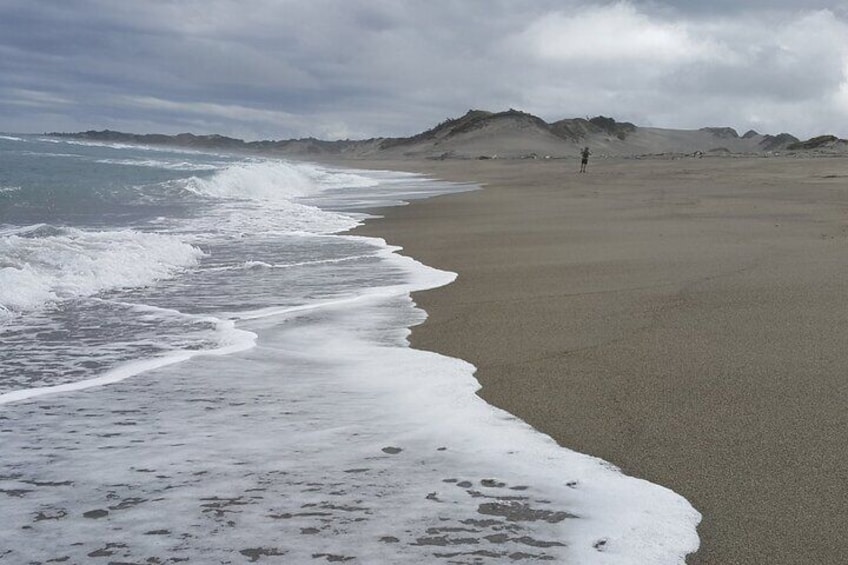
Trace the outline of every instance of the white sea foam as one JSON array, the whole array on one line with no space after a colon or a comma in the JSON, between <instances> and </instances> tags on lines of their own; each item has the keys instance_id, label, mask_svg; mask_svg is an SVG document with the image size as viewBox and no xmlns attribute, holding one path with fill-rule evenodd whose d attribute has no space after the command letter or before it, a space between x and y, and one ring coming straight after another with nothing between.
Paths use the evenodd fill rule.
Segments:
<instances>
[{"instance_id":1,"label":"white sea foam","mask_svg":"<svg viewBox=\"0 0 848 565\"><path fill-rule=\"evenodd\" d=\"M23 141L25 140L19 137L4 135L0 135L0 139L11 141Z\"/></svg>"},{"instance_id":2,"label":"white sea foam","mask_svg":"<svg viewBox=\"0 0 848 565\"><path fill-rule=\"evenodd\" d=\"M283 200L275 202L233 202L228 205L209 210L202 215L186 220L174 221L166 218L158 219L152 224L168 233L181 234L195 242L203 242L225 238L240 238L262 234L268 235L329 234L351 229L360 223L359 219L351 215L327 211L316 207L289 201Z\"/></svg>"},{"instance_id":3,"label":"white sea foam","mask_svg":"<svg viewBox=\"0 0 848 565\"><path fill-rule=\"evenodd\" d=\"M170 231L198 234L200 238L223 235L236 236L263 233L269 234L296 233L325 234L349 230L360 223L358 216L324 210L319 207L296 201L303 197L319 195L326 190L337 190L341 187L355 188L376 185L380 181L346 172L326 170L315 166L270 160L246 162L230 165L207 177L194 177L172 181L167 184L197 195L219 201L221 206L187 222L173 223L166 219L162 223Z\"/></svg>"},{"instance_id":4,"label":"white sea foam","mask_svg":"<svg viewBox=\"0 0 848 565\"><path fill-rule=\"evenodd\" d=\"M180 270L197 264L203 252L173 236L124 230L118 231L88 231L72 228L49 228L42 226L31 226L24 229L5 231L0 238L0 307L13 312L38 308L48 303L66 299L93 295L99 292L114 289L146 286L157 280L170 277Z\"/></svg>"},{"instance_id":5,"label":"white sea foam","mask_svg":"<svg viewBox=\"0 0 848 565\"><path fill-rule=\"evenodd\" d=\"M11 403L53 394L72 392L116 383L142 373L185 361L199 355L212 355L217 356L235 353L254 347L257 336L255 333L236 328L233 321L208 317L198 318L213 322L216 328L218 347L200 350L180 350L146 359L124 363L113 369L91 378L58 385L28 388L0 394L0 405ZM130 305L137 309L161 314L165 309L142 305Z\"/></svg>"},{"instance_id":6,"label":"white sea foam","mask_svg":"<svg viewBox=\"0 0 848 565\"><path fill-rule=\"evenodd\" d=\"M343 263L376 257L377 254L369 255L352 255L338 258L303 261L288 263L269 263L264 261L252 260L236 265L230 265L218 267L210 267L204 270L207 272L222 271L234 271L258 269L267 269L271 270L280 269L290 269L307 266L322 265L329 265Z\"/></svg>"},{"instance_id":7,"label":"white sea foam","mask_svg":"<svg viewBox=\"0 0 848 565\"><path fill-rule=\"evenodd\" d=\"M73 153L65 153L51 152L48 157L54 158L58 157L74 159L84 159L84 156L79 154ZM43 158L46 154L42 151L20 151L19 155L33 156Z\"/></svg>"},{"instance_id":8,"label":"white sea foam","mask_svg":"<svg viewBox=\"0 0 848 565\"><path fill-rule=\"evenodd\" d=\"M269 201L289 201L294 198L308 196L330 189L342 187L361 187L377 185L378 181L364 176L342 171L335 171L305 164L270 160L235 164L224 169L209 178L194 177L185 182L185 189L197 194L218 198Z\"/></svg>"},{"instance_id":9,"label":"white sea foam","mask_svg":"<svg viewBox=\"0 0 848 565\"><path fill-rule=\"evenodd\" d=\"M219 165L208 163L197 163L186 161L172 161L156 159L100 159L95 161L102 164L107 164L156 168L163 169L181 171L205 171L218 169Z\"/></svg>"},{"instance_id":10,"label":"white sea foam","mask_svg":"<svg viewBox=\"0 0 848 565\"><path fill-rule=\"evenodd\" d=\"M0 194L5 193L11 193L18 192L22 189L21 188L20 186L4 186L0 185Z\"/></svg>"},{"instance_id":11,"label":"white sea foam","mask_svg":"<svg viewBox=\"0 0 848 565\"><path fill-rule=\"evenodd\" d=\"M199 153L199 152L186 149L176 148L164 148L148 145L120 143L121 142L89 141L66 138L56 138L42 137L38 141L55 144L62 144L91 147L102 147L112 149L124 149L138 151L163 152L161 151L191 153Z\"/></svg>"},{"instance_id":12,"label":"white sea foam","mask_svg":"<svg viewBox=\"0 0 848 565\"><path fill-rule=\"evenodd\" d=\"M231 268L245 268L249 269L260 268L274 268L275 266L266 262L261 261L257 261L251 260L252 261L247 261L240 267L228 267Z\"/></svg>"}]
</instances>

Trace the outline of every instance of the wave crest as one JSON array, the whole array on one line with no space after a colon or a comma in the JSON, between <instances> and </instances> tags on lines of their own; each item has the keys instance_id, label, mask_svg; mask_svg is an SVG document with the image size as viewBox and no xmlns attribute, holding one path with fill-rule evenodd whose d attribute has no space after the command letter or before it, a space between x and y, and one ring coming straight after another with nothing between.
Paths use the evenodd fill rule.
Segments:
<instances>
[{"instance_id":1,"label":"wave crest","mask_svg":"<svg viewBox=\"0 0 848 565\"><path fill-rule=\"evenodd\" d=\"M103 291L121 288L143 287L161 279L168 278L184 268L198 264L203 251L172 236L152 233L142 233L129 230L92 232L71 228L51 228L47 235L41 225L43 237L33 237L32 233L5 234L0 240L0 309L9 312L32 310L54 302L93 295Z\"/></svg>"},{"instance_id":2,"label":"wave crest","mask_svg":"<svg viewBox=\"0 0 848 565\"><path fill-rule=\"evenodd\" d=\"M210 177L204 178L195 176L185 180L184 188L192 193L212 198L279 201L315 195L327 190L354 187L372 186L378 184L377 180L348 172L321 168L305 164L298 164L281 161L258 161L232 165L220 170Z\"/></svg>"}]
</instances>

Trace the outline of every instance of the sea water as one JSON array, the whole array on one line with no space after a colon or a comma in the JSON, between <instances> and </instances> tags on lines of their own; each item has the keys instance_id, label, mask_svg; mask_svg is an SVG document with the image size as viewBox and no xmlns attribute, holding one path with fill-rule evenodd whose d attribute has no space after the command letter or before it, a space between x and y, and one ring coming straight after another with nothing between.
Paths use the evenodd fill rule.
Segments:
<instances>
[{"instance_id":1,"label":"sea water","mask_svg":"<svg viewBox=\"0 0 848 565\"><path fill-rule=\"evenodd\" d=\"M494 563L524 561L633 564L678 563L699 545L695 528L701 516L683 498L660 486L623 475L607 462L567 450L512 416L481 401L473 367L464 361L409 348L408 329L426 319L409 294L450 283L456 275L424 266L382 240L346 234L376 208L473 188L396 172L348 170L277 159L82 142L35 136L3 135L0 144L0 562L267 563Z\"/></svg>"}]
</instances>

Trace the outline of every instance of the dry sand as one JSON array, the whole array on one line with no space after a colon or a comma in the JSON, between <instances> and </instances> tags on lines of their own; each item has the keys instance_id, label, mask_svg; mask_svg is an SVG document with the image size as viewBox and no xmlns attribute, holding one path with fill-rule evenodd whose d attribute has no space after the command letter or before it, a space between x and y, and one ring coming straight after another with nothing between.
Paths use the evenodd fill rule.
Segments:
<instances>
[{"instance_id":1,"label":"dry sand","mask_svg":"<svg viewBox=\"0 0 848 565\"><path fill-rule=\"evenodd\" d=\"M701 550L687 561L693 564L848 564L848 210L848 159L708 158L703 159L591 161L588 175L576 174L577 161L415 161L348 164L424 172L443 179L484 183L484 191L441 197L390 210L359 231L386 238L426 264L460 273L455 284L414 296L430 318L412 334L413 346L465 359L477 366L484 399L518 416L567 447L606 459L629 473L673 489L702 511Z\"/></svg>"}]
</instances>

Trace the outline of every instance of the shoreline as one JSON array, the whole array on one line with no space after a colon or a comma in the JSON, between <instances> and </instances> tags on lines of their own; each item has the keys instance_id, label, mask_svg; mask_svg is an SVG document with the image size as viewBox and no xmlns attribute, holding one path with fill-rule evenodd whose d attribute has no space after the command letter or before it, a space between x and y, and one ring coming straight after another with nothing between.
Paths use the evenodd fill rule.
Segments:
<instances>
[{"instance_id":1,"label":"shoreline","mask_svg":"<svg viewBox=\"0 0 848 565\"><path fill-rule=\"evenodd\" d=\"M848 308L843 304L848 285L841 273L848 258L848 161L842 159L714 158L669 160L594 160L587 175L574 174L579 164L568 160L402 161L334 161L336 165L420 172L442 180L481 184L485 190L447 195L384 210L352 233L381 237L428 266L459 273L452 285L414 294L414 301L429 314L425 323L412 329L411 346L466 360L476 366L483 399L514 414L569 449L603 458L629 474L667 487L685 497L702 513L701 548L686 563L832 563L848 561L848 541L842 531L848 512L842 503L848 447L847 383Z\"/></svg>"}]
</instances>

